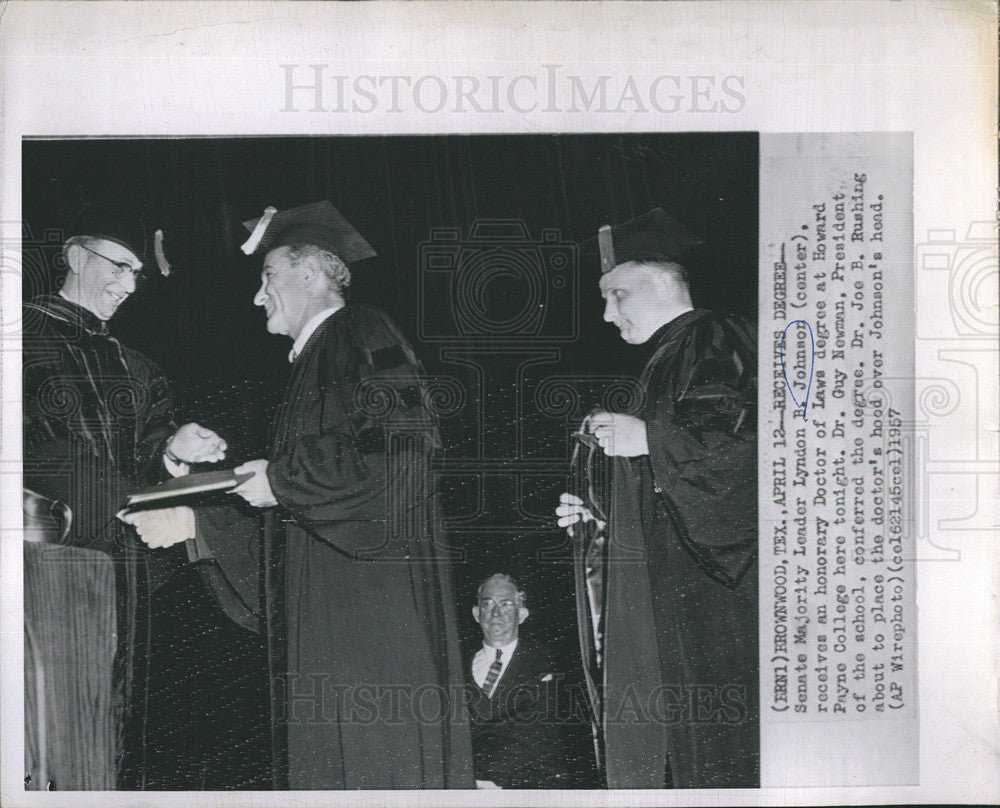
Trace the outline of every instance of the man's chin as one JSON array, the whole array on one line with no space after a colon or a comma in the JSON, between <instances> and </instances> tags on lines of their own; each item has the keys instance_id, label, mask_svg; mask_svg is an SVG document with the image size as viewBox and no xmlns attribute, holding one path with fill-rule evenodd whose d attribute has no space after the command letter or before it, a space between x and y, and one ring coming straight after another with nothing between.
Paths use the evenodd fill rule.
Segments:
<instances>
[{"instance_id":1,"label":"man's chin","mask_svg":"<svg viewBox=\"0 0 1000 808\"><path fill-rule=\"evenodd\" d=\"M102 300L99 300L96 313L99 318L105 321L109 320L120 308L127 298L119 299L112 295L106 294Z\"/></svg>"},{"instance_id":2,"label":"man's chin","mask_svg":"<svg viewBox=\"0 0 1000 808\"><path fill-rule=\"evenodd\" d=\"M646 342L651 335L647 334L643 335L637 333L631 330L627 332L622 330L621 337L626 343L633 345L640 345Z\"/></svg>"},{"instance_id":3,"label":"man's chin","mask_svg":"<svg viewBox=\"0 0 1000 808\"><path fill-rule=\"evenodd\" d=\"M113 306L104 307L95 312L98 318L102 321L106 322L112 318L120 307L120 305Z\"/></svg>"}]
</instances>

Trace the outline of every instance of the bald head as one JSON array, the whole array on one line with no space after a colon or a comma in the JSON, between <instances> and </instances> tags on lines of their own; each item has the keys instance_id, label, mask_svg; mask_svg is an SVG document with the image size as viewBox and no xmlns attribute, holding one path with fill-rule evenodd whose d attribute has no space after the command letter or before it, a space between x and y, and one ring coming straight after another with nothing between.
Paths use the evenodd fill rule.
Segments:
<instances>
[{"instance_id":1,"label":"bald head","mask_svg":"<svg viewBox=\"0 0 1000 808\"><path fill-rule=\"evenodd\" d=\"M617 265L612 271L602 275L599 283L602 296L606 301L604 319L619 328L623 340L631 344L644 344L658 329L693 308L684 270L679 264L668 262L647 262L631 261Z\"/></svg>"}]
</instances>

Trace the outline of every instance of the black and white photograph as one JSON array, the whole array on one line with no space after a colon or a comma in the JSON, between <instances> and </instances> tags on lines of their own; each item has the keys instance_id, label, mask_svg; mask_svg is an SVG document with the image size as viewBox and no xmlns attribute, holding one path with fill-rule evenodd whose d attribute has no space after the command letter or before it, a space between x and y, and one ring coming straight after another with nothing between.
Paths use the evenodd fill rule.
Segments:
<instances>
[{"instance_id":1,"label":"black and white photograph","mask_svg":"<svg viewBox=\"0 0 1000 808\"><path fill-rule=\"evenodd\" d=\"M529 788L753 788L759 784L757 625L757 135L681 134L25 141L22 145L25 255L23 348L25 544L25 777L27 788L180 790Z\"/></svg>"},{"instance_id":2,"label":"black and white photograph","mask_svg":"<svg viewBox=\"0 0 1000 808\"><path fill-rule=\"evenodd\" d=\"M996 584L1000 517L1000 267L996 210L997 0L523 0L370 1L6 0L0 11L0 799L11 806L365 806L842 805L1000 802Z\"/></svg>"}]
</instances>

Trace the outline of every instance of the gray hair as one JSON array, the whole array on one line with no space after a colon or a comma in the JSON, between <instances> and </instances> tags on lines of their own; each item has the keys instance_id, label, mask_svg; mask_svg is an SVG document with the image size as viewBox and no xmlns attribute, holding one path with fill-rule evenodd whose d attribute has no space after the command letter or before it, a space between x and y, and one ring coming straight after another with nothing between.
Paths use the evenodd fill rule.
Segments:
<instances>
[{"instance_id":1,"label":"gray hair","mask_svg":"<svg viewBox=\"0 0 1000 808\"><path fill-rule=\"evenodd\" d=\"M62 250L62 256L65 261L67 258L67 253L70 248L74 246L90 247L98 241L98 238L90 235L75 235L67 239L63 245Z\"/></svg>"},{"instance_id":2,"label":"gray hair","mask_svg":"<svg viewBox=\"0 0 1000 808\"><path fill-rule=\"evenodd\" d=\"M293 264L297 264L302 260L309 258L315 258L321 268L328 283L328 287L345 301L348 299L351 276L349 268L338 256L326 249L310 244L294 244L288 246L288 258Z\"/></svg>"},{"instance_id":3,"label":"gray hair","mask_svg":"<svg viewBox=\"0 0 1000 808\"><path fill-rule=\"evenodd\" d=\"M520 607L526 606L526 593L517 581L510 575L503 573L495 573L484 579L479 585L477 589L477 602L480 600L483 587L490 581L497 578L504 580L509 583L516 589L518 605Z\"/></svg>"},{"instance_id":4,"label":"gray hair","mask_svg":"<svg viewBox=\"0 0 1000 808\"><path fill-rule=\"evenodd\" d=\"M55 264L55 269L52 277L57 288L61 288L65 285L69 272L69 266L68 253L71 248L75 246L86 248L90 247L101 239L88 235L75 235L67 239L63 245L61 252Z\"/></svg>"}]
</instances>

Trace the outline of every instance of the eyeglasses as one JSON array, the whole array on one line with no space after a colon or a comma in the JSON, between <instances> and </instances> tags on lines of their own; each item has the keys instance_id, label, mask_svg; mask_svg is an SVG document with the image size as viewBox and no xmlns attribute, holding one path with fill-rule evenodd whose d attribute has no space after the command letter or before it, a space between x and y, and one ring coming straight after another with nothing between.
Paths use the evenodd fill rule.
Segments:
<instances>
[{"instance_id":1,"label":"eyeglasses","mask_svg":"<svg viewBox=\"0 0 1000 808\"><path fill-rule=\"evenodd\" d=\"M134 268L128 261L116 261L80 243L80 245L83 249L107 261L112 265L114 274L116 278L121 278L127 273L131 274L133 280L138 285L143 278L141 268Z\"/></svg>"},{"instance_id":2,"label":"eyeglasses","mask_svg":"<svg viewBox=\"0 0 1000 808\"><path fill-rule=\"evenodd\" d=\"M516 608L515 602L510 600L505 600L498 602L491 599L485 599L480 601L479 605L481 610L490 613L495 607L499 607L502 614L511 614Z\"/></svg>"}]
</instances>

